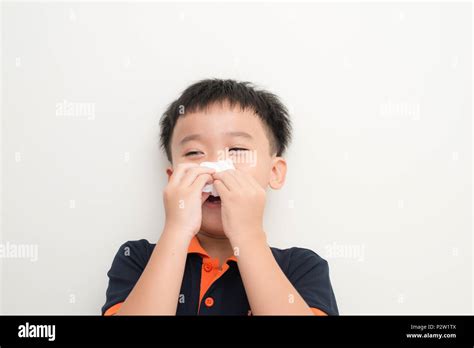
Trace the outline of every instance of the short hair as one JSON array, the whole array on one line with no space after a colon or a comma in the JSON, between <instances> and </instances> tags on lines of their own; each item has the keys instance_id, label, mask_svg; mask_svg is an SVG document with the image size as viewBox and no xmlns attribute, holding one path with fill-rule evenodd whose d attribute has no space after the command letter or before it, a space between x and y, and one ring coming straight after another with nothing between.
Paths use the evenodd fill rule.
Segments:
<instances>
[{"instance_id":1,"label":"short hair","mask_svg":"<svg viewBox=\"0 0 474 348\"><path fill-rule=\"evenodd\" d=\"M252 110L263 122L268 135L270 146L270 153L280 156L284 153L291 140L291 131L292 127L288 111L285 106L276 95L265 90L259 89L253 84L249 82L241 82L230 79L204 79L193 84L186 88L182 93L179 98L172 102L163 114L160 120L160 143L169 161L172 162L171 149L171 139L178 119L188 113L205 110L210 106L216 103L221 103L228 102L231 107L240 106L242 110Z\"/></svg>"}]
</instances>

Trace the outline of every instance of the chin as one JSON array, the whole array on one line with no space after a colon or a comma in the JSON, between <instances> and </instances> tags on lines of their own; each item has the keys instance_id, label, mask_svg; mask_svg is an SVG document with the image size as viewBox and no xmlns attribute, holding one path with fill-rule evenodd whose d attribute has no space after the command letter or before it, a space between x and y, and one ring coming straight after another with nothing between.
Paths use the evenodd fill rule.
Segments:
<instances>
[{"instance_id":1,"label":"chin","mask_svg":"<svg viewBox=\"0 0 474 348\"><path fill-rule=\"evenodd\" d=\"M208 212L204 207L203 212L201 230L209 234L215 235L218 236L225 236L225 234L223 230L222 220L221 216L220 211L221 210L217 211Z\"/></svg>"}]
</instances>

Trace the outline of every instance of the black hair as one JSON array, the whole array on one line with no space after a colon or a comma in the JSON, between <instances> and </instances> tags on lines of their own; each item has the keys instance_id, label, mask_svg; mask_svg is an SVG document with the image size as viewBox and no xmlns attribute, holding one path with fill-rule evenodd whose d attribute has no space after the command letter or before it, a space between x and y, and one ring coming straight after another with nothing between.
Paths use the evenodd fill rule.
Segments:
<instances>
[{"instance_id":1,"label":"black hair","mask_svg":"<svg viewBox=\"0 0 474 348\"><path fill-rule=\"evenodd\" d=\"M241 82L229 79L204 79L193 84L184 90L179 98L171 103L163 114L160 121L160 140L161 146L164 150L169 161L172 161L171 154L171 140L174 128L179 117L184 116L188 113L203 110L216 103L221 103L228 102L231 107L236 105L241 107L242 110L249 109L255 112L258 117L263 121L269 136L270 148L271 154L282 155L288 146L291 139L291 123L288 111L285 106L276 95L265 90L259 89L253 84L249 82Z\"/></svg>"}]
</instances>

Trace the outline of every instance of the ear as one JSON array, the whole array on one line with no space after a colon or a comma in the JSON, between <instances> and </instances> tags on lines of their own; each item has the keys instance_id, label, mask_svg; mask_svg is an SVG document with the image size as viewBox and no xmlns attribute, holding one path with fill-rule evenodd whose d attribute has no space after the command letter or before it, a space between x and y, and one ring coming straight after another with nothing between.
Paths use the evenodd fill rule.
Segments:
<instances>
[{"instance_id":1,"label":"ear","mask_svg":"<svg viewBox=\"0 0 474 348\"><path fill-rule=\"evenodd\" d=\"M167 167L166 172L166 173L168 177L168 183L170 180L170 178L173 173L173 169L172 165L171 165Z\"/></svg>"},{"instance_id":2,"label":"ear","mask_svg":"<svg viewBox=\"0 0 474 348\"><path fill-rule=\"evenodd\" d=\"M285 181L287 170L287 164L285 159L281 157L275 157L272 161L272 165L269 183L269 186L273 189L277 190L283 187Z\"/></svg>"}]
</instances>

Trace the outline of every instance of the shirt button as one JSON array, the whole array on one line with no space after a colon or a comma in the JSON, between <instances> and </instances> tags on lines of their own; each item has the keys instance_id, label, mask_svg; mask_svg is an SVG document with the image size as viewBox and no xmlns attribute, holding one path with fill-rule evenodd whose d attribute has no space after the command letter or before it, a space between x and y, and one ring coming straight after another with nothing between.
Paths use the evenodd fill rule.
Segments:
<instances>
[{"instance_id":1,"label":"shirt button","mask_svg":"<svg viewBox=\"0 0 474 348\"><path fill-rule=\"evenodd\" d=\"M205 300L205 305L208 307L212 307L214 304L214 299L211 297L207 297Z\"/></svg>"},{"instance_id":2,"label":"shirt button","mask_svg":"<svg viewBox=\"0 0 474 348\"><path fill-rule=\"evenodd\" d=\"M205 263L204 265L204 269L206 272L210 272L213 268L212 264L210 263Z\"/></svg>"}]
</instances>

